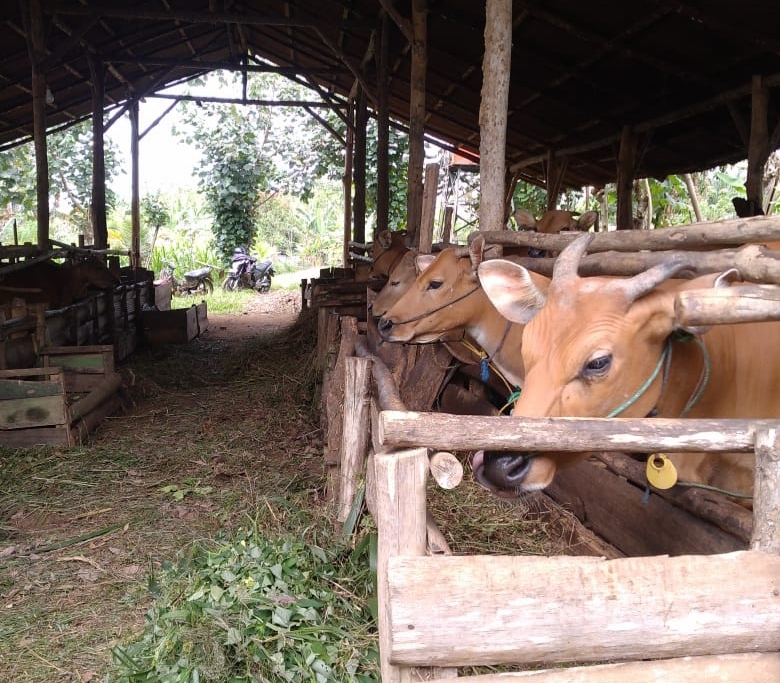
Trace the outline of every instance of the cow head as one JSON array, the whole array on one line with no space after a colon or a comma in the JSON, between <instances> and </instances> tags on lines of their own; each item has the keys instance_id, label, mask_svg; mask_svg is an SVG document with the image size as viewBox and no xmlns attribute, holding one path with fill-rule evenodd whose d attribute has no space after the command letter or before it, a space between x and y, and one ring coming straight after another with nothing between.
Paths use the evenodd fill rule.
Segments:
<instances>
[{"instance_id":1,"label":"cow head","mask_svg":"<svg viewBox=\"0 0 780 683\"><path fill-rule=\"evenodd\" d=\"M416 263L417 252L408 250L389 274L387 283L377 295L371 306L373 317L380 318L410 289L418 274Z\"/></svg>"},{"instance_id":2,"label":"cow head","mask_svg":"<svg viewBox=\"0 0 780 683\"><path fill-rule=\"evenodd\" d=\"M560 210L547 210L539 220L535 219L532 213L524 209L517 209L514 214L515 221L519 228L545 234L557 234L563 231L578 231L587 232L591 226L596 225L598 220L598 213L594 211L586 212L578 216L575 212ZM528 255L532 257L541 257L546 255L544 251L536 248L529 248Z\"/></svg>"},{"instance_id":3,"label":"cow head","mask_svg":"<svg viewBox=\"0 0 780 683\"><path fill-rule=\"evenodd\" d=\"M375 278L387 277L403 256L409 249L406 245L406 231L391 231L384 230L377 234L372 244L372 263L368 277Z\"/></svg>"},{"instance_id":4,"label":"cow head","mask_svg":"<svg viewBox=\"0 0 780 683\"><path fill-rule=\"evenodd\" d=\"M78 275L78 278L84 282L86 288L105 289L116 287L120 281L118 277L112 273L102 261L96 258L88 258L71 266Z\"/></svg>"},{"instance_id":5,"label":"cow head","mask_svg":"<svg viewBox=\"0 0 780 683\"><path fill-rule=\"evenodd\" d=\"M478 236L469 247L453 247L445 249L435 256L426 254L417 255L415 262L419 274L409 288L379 320L378 327L380 335L387 341L425 343L454 337L451 333L460 332L477 317L476 312L489 303L480 285L477 275L477 268L483 259L484 237Z\"/></svg>"},{"instance_id":6,"label":"cow head","mask_svg":"<svg viewBox=\"0 0 780 683\"><path fill-rule=\"evenodd\" d=\"M577 273L578 264L593 236L585 234L570 244L558 258L546 298L537 289L524 268L507 261L489 261L480 266L479 275L486 293L499 311L509 319L526 324L522 342L522 358L526 373L522 392L514 407L513 415L531 417L603 417L608 416L643 417L653 409L661 393L662 379L660 374L635 401L630 400L653 374L670 334L679 327L674 312L674 295L682 288L709 287L716 275L671 285L665 281L681 269L682 263L672 260L630 278L602 277L580 278ZM546 487L551 481L557 468L570 466L585 458L588 454L568 453L542 453L480 452L472 462L477 480L492 490L512 494Z\"/></svg>"}]
</instances>

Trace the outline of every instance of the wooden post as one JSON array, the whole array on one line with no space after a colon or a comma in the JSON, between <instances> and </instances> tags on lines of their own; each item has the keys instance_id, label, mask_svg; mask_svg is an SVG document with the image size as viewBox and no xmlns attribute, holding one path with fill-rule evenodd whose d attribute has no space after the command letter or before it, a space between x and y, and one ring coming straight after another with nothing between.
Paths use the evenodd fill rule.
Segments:
<instances>
[{"instance_id":1,"label":"wooden post","mask_svg":"<svg viewBox=\"0 0 780 683\"><path fill-rule=\"evenodd\" d=\"M358 487L358 483L364 471L370 426L371 359L354 357L345 358L345 366L342 439L339 494L339 508L337 520L342 523L347 519Z\"/></svg>"},{"instance_id":2,"label":"wooden post","mask_svg":"<svg viewBox=\"0 0 780 683\"><path fill-rule=\"evenodd\" d=\"M140 194L139 171L139 99L133 99L129 111L131 126L131 244L130 265L135 268L140 267L141 263L140 258Z\"/></svg>"},{"instance_id":3,"label":"wooden post","mask_svg":"<svg viewBox=\"0 0 780 683\"><path fill-rule=\"evenodd\" d=\"M46 132L46 97L48 89L42 66L45 56L45 38L41 0L29 0L29 16L24 9L24 3L21 4L23 16L29 18L28 35L28 45L32 66L33 133L36 164L37 230L37 242L40 249L49 249L49 174Z\"/></svg>"},{"instance_id":4,"label":"wooden post","mask_svg":"<svg viewBox=\"0 0 780 683\"><path fill-rule=\"evenodd\" d=\"M427 40L427 0L412 0L412 40L411 49L409 151L407 214L407 246L417 246L422 206L422 191L424 155L424 133L426 102Z\"/></svg>"},{"instance_id":5,"label":"wooden post","mask_svg":"<svg viewBox=\"0 0 780 683\"><path fill-rule=\"evenodd\" d=\"M423 188L423 198L419 237L419 252L423 254L430 254L432 249L436 202L438 190L439 167L438 163L427 164L425 171L425 180Z\"/></svg>"},{"instance_id":6,"label":"wooden post","mask_svg":"<svg viewBox=\"0 0 780 683\"><path fill-rule=\"evenodd\" d=\"M354 99L350 98L348 104L346 113L348 121L346 136L345 165L343 177L344 212L343 235L343 261L344 267L348 267L349 263L349 243L351 239L352 231L352 181L354 146Z\"/></svg>"},{"instance_id":7,"label":"wooden post","mask_svg":"<svg viewBox=\"0 0 780 683\"><path fill-rule=\"evenodd\" d=\"M377 158L376 221L374 239L380 233L389 229L389 82L388 72L389 30L390 20L385 12L380 19L380 32L379 47L376 54L377 68Z\"/></svg>"},{"instance_id":8,"label":"wooden post","mask_svg":"<svg viewBox=\"0 0 780 683\"><path fill-rule=\"evenodd\" d=\"M366 91L358 84L356 112L355 120L354 171L353 230L353 241L365 243L366 201L366 150L368 115Z\"/></svg>"},{"instance_id":9,"label":"wooden post","mask_svg":"<svg viewBox=\"0 0 780 683\"><path fill-rule=\"evenodd\" d=\"M504 228L504 199L507 113L511 58L512 16L512 0L487 0L484 37L485 51L483 59L483 81L479 116L480 130L480 191L479 230L500 230Z\"/></svg>"},{"instance_id":10,"label":"wooden post","mask_svg":"<svg viewBox=\"0 0 780 683\"><path fill-rule=\"evenodd\" d=\"M633 229L632 191L637 153L637 136L629 126L623 126L621 133L617 167L617 230L629 230Z\"/></svg>"},{"instance_id":11,"label":"wooden post","mask_svg":"<svg viewBox=\"0 0 780 683\"><path fill-rule=\"evenodd\" d=\"M778 436L778 429L766 429L756 432L756 456L753 509L754 523L750 548L780 555L780 440Z\"/></svg>"},{"instance_id":12,"label":"wooden post","mask_svg":"<svg viewBox=\"0 0 780 683\"><path fill-rule=\"evenodd\" d=\"M454 207L448 205L445 209L444 220L441 238L443 243L448 244L451 242L452 236L453 221Z\"/></svg>"},{"instance_id":13,"label":"wooden post","mask_svg":"<svg viewBox=\"0 0 780 683\"><path fill-rule=\"evenodd\" d=\"M757 215L763 208L763 172L770 150L769 142L768 119L769 89L761 76L753 76L752 84L751 122L748 149L748 162L745 186L748 204L751 208L750 215Z\"/></svg>"},{"instance_id":14,"label":"wooden post","mask_svg":"<svg viewBox=\"0 0 780 683\"><path fill-rule=\"evenodd\" d=\"M103 120L105 68L103 62L87 51L88 61L92 84L92 111L93 152L91 213L93 237L93 245L99 249L105 249L108 243L107 232L104 144L104 129Z\"/></svg>"},{"instance_id":15,"label":"wooden post","mask_svg":"<svg viewBox=\"0 0 780 683\"><path fill-rule=\"evenodd\" d=\"M551 149L548 154L546 181L547 187L547 202L546 206L548 211L556 209L564 175L568 162L566 158L558 160Z\"/></svg>"},{"instance_id":16,"label":"wooden post","mask_svg":"<svg viewBox=\"0 0 780 683\"><path fill-rule=\"evenodd\" d=\"M406 683L440 677L427 672L425 677L419 675L411 668L402 668L390 664L389 657L391 645L391 613L388 580L388 566L391 558L402 556L420 557L426 554L426 502L425 485L428 465L427 448L414 448L407 450L376 453L374 457L376 498L376 519L379 539L377 557L377 587L379 611L378 623L380 650L381 683Z\"/></svg>"}]
</instances>

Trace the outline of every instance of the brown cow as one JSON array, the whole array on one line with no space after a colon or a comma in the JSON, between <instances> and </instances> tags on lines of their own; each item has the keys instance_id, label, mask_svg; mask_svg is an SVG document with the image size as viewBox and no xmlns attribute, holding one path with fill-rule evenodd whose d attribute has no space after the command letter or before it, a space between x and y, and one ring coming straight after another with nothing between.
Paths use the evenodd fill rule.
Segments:
<instances>
[{"instance_id":1,"label":"brown cow","mask_svg":"<svg viewBox=\"0 0 780 683\"><path fill-rule=\"evenodd\" d=\"M486 352L491 361L501 371L512 386L521 386L523 381L522 361L519 353L523 326L511 323L496 310L481 287L476 270L483 259L484 239L479 235L466 251L468 258L463 256L464 249L455 247L445 249L435 256L422 254L417 257L417 265L420 273L410 288L378 321L379 334L387 341L423 343L437 341L458 341L464 337ZM549 279L530 272L529 277L541 291L545 290Z\"/></svg>"},{"instance_id":2,"label":"brown cow","mask_svg":"<svg viewBox=\"0 0 780 683\"><path fill-rule=\"evenodd\" d=\"M515 221L519 228L545 234L557 234L563 231L579 231L586 232L593 226L597 224L598 218L598 213L594 211L586 212L580 215L574 212L563 210L547 210L538 221L530 212L524 209L517 209L514 214ZM535 248L520 248L512 251L512 255L523 256L540 257L554 254L547 254L542 250Z\"/></svg>"},{"instance_id":3,"label":"brown cow","mask_svg":"<svg viewBox=\"0 0 780 683\"><path fill-rule=\"evenodd\" d=\"M29 303L47 303L50 308L60 308L71 304L87 296L91 288L104 289L115 287L119 282L118 278L112 274L104 264L94 257L74 264L56 264L48 260L36 262L19 269L10 270L0 268L0 304L9 302L16 297L22 299Z\"/></svg>"},{"instance_id":4,"label":"brown cow","mask_svg":"<svg viewBox=\"0 0 780 683\"><path fill-rule=\"evenodd\" d=\"M379 233L372 244L372 263L368 277L375 278L387 277L399 262L403 255L408 252L409 248L406 244L407 231L395 231L391 232L386 230Z\"/></svg>"},{"instance_id":5,"label":"brown cow","mask_svg":"<svg viewBox=\"0 0 780 683\"><path fill-rule=\"evenodd\" d=\"M523 391L515 405L513 416L629 417L766 418L780 417L780 358L777 353L780 322L714 326L710 329L684 330L696 336L680 339L675 333L682 329L675 319L674 304L676 294L683 290L727 285L734 271L722 276L708 275L689 280L667 280L681 269L678 262L663 263L631 278L577 276L577 267L592 236L581 236L560 254L546 297L529 279L526 269L507 261L488 261L479 268L480 279L496 307L511 320L526 324L522 342L522 358L526 373ZM523 491L545 488L551 482L557 468L571 466L585 458L587 453L476 453L472 464L478 481L500 495L517 495ZM681 482L699 482L746 495L752 491L754 460L747 454L715 454L688 453L671 455Z\"/></svg>"}]
</instances>

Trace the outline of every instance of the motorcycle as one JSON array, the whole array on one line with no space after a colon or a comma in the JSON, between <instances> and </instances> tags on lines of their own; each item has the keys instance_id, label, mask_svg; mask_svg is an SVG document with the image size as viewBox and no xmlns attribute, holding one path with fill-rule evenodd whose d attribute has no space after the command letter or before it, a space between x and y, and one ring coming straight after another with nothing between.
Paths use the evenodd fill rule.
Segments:
<instances>
[{"instance_id":1,"label":"motorcycle","mask_svg":"<svg viewBox=\"0 0 780 683\"><path fill-rule=\"evenodd\" d=\"M183 274L183 279L180 280L175 277L175 267L171 262L166 262L166 267L161 270L160 277L161 282L171 281L172 287L172 292L178 295L207 294L212 294L214 287L214 283L211 275L212 271L211 267L207 266L189 271Z\"/></svg>"},{"instance_id":2,"label":"motorcycle","mask_svg":"<svg viewBox=\"0 0 780 683\"><path fill-rule=\"evenodd\" d=\"M231 259L230 270L222 285L224 291L233 291L244 288L251 289L261 293L269 292L271 285L271 279L275 274L270 260L259 261L255 258L249 255L241 247L237 247Z\"/></svg>"}]
</instances>

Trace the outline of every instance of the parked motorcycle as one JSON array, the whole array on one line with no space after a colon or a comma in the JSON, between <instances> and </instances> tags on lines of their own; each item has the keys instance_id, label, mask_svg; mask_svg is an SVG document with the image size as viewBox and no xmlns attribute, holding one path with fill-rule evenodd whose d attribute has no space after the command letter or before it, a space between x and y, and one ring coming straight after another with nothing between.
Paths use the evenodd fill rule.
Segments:
<instances>
[{"instance_id":1,"label":"parked motorcycle","mask_svg":"<svg viewBox=\"0 0 780 683\"><path fill-rule=\"evenodd\" d=\"M222 285L224 291L233 291L244 288L251 289L261 293L269 292L271 285L271 279L275 274L271 261L267 260L258 262L257 259L247 254L243 248L237 247L234 251L231 261L229 272Z\"/></svg>"},{"instance_id":2,"label":"parked motorcycle","mask_svg":"<svg viewBox=\"0 0 780 683\"><path fill-rule=\"evenodd\" d=\"M166 261L166 267L161 270L160 277L160 281L166 281L170 278L172 285L172 292L177 295L208 294L212 294L214 287L214 283L211 275L212 271L211 267L207 266L189 271L183 274L182 279L175 277L175 265Z\"/></svg>"}]
</instances>

